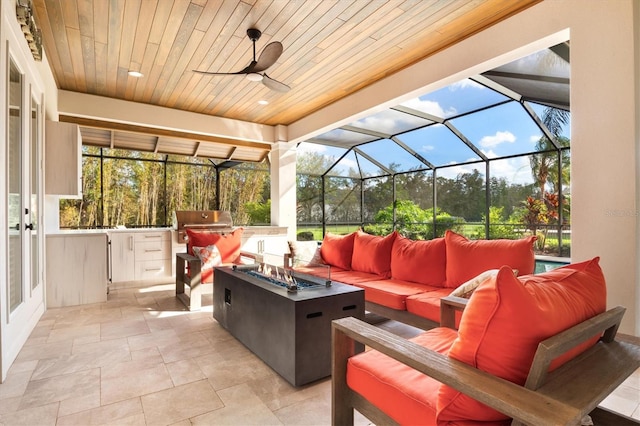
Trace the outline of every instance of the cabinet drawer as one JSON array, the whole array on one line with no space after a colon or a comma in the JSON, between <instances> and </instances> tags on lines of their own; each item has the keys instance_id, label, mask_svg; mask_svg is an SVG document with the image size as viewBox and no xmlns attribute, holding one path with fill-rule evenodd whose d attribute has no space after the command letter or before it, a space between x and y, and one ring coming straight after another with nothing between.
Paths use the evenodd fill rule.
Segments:
<instances>
[{"instance_id":1,"label":"cabinet drawer","mask_svg":"<svg viewBox=\"0 0 640 426\"><path fill-rule=\"evenodd\" d=\"M170 241L166 240L162 241L135 242L135 258L136 262L149 260L170 259Z\"/></svg>"},{"instance_id":2,"label":"cabinet drawer","mask_svg":"<svg viewBox=\"0 0 640 426\"><path fill-rule=\"evenodd\" d=\"M135 279L140 280L158 278L169 276L171 272L171 264L169 259L161 259L159 260L151 260L139 262L136 262Z\"/></svg>"},{"instance_id":3,"label":"cabinet drawer","mask_svg":"<svg viewBox=\"0 0 640 426\"><path fill-rule=\"evenodd\" d=\"M140 232L134 233L134 239L136 243L141 242L165 241L170 240L170 231L151 231L149 232Z\"/></svg>"}]
</instances>

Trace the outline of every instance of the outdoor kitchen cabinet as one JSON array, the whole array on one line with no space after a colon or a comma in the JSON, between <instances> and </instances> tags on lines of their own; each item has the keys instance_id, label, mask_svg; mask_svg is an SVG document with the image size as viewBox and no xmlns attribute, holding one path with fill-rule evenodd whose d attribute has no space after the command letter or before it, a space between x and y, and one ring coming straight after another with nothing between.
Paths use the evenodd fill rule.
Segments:
<instances>
[{"instance_id":1,"label":"outdoor kitchen cabinet","mask_svg":"<svg viewBox=\"0 0 640 426\"><path fill-rule=\"evenodd\" d=\"M249 226L244 228L242 239L242 250L246 252L258 254L282 254L288 252L287 233L287 227L269 226Z\"/></svg>"},{"instance_id":2,"label":"outdoor kitchen cabinet","mask_svg":"<svg viewBox=\"0 0 640 426\"><path fill-rule=\"evenodd\" d=\"M50 234L46 236L46 299L48 308L70 306L103 302L107 301L108 282L107 259L107 235L103 232L74 232L70 233Z\"/></svg>"},{"instance_id":3,"label":"outdoor kitchen cabinet","mask_svg":"<svg viewBox=\"0 0 640 426\"><path fill-rule=\"evenodd\" d=\"M57 195L70 198L82 198L82 138L77 124L63 122L47 121L45 127L45 193L49 195Z\"/></svg>"},{"instance_id":4,"label":"outdoor kitchen cabinet","mask_svg":"<svg viewBox=\"0 0 640 426\"><path fill-rule=\"evenodd\" d=\"M167 281L171 279L172 273L172 263L171 234L169 230L145 230L141 231L110 231L111 249L111 283L157 281Z\"/></svg>"},{"instance_id":5,"label":"outdoor kitchen cabinet","mask_svg":"<svg viewBox=\"0 0 640 426\"><path fill-rule=\"evenodd\" d=\"M135 277L134 239L134 235L131 233L110 233L111 251L111 278L112 282L122 282L133 281Z\"/></svg>"}]
</instances>

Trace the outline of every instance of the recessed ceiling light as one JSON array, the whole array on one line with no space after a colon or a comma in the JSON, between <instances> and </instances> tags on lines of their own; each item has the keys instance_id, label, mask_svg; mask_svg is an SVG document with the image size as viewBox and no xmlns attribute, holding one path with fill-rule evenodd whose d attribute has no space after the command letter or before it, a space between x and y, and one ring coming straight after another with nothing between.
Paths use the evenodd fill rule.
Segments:
<instances>
[{"instance_id":1,"label":"recessed ceiling light","mask_svg":"<svg viewBox=\"0 0 640 426\"><path fill-rule=\"evenodd\" d=\"M128 74L133 77L138 78L142 77L144 75L141 72L137 71L129 71Z\"/></svg>"},{"instance_id":2,"label":"recessed ceiling light","mask_svg":"<svg viewBox=\"0 0 640 426\"><path fill-rule=\"evenodd\" d=\"M265 100L260 100L257 102L261 105L267 105L269 102Z\"/></svg>"}]
</instances>

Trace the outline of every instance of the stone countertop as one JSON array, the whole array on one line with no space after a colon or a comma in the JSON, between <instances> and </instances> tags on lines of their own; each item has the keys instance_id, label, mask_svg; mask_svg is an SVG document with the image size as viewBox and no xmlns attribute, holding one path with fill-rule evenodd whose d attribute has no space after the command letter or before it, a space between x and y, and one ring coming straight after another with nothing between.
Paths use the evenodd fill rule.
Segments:
<instances>
[{"instance_id":1,"label":"stone countertop","mask_svg":"<svg viewBox=\"0 0 640 426\"><path fill-rule=\"evenodd\" d=\"M53 236L58 235L62 236L67 235L85 235L111 233L132 233L143 232L166 231L172 231L175 229L168 227L160 227L158 228L128 228L82 229L63 229L50 232L46 232L46 236ZM286 234L288 228L275 225L260 225L258 226L236 226L233 228L243 228L247 231L251 231L255 232L260 231L278 231Z\"/></svg>"},{"instance_id":2,"label":"stone countertop","mask_svg":"<svg viewBox=\"0 0 640 426\"><path fill-rule=\"evenodd\" d=\"M59 230L52 232L46 232L46 237L57 237L76 236L80 237L84 236L107 235L108 230L104 229L92 229L72 230L68 230Z\"/></svg>"}]
</instances>

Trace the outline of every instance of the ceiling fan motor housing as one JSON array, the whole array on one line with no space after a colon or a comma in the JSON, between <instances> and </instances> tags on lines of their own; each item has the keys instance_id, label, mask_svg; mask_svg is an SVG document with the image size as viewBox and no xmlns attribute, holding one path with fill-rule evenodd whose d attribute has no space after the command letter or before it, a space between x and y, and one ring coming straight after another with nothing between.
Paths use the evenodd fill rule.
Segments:
<instances>
[{"instance_id":1,"label":"ceiling fan motor housing","mask_svg":"<svg viewBox=\"0 0 640 426\"><path fill-rule=\"evenodd\" d=\"M260 38L262 33L261 32L260 30L254 28L251 28L247 29L247 35L250 39L251 40L255 42L256 41Z\"/></svg>"}]
</instances>

